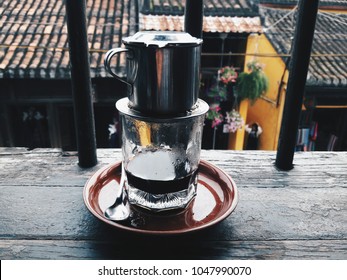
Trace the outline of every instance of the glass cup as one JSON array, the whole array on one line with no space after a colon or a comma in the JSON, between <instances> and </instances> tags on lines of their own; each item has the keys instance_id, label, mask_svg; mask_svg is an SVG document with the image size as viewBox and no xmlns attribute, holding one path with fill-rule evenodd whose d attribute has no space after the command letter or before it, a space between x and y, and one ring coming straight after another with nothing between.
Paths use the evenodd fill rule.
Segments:
<instances>
[{"instance_id":1,"label":"glass cup","mask_svg":"<svg viewBox=\"0 0 347 280\"><path fill-rule=\"evenodd\" d=\"M200 156L203 125L208 106L204 101L198 100L195 107L185 115L168 118L160 117L156 118L143 115L140 113L129 108L128 103L128 98L122 98L116 105L120 113L122 128L122 144L123 164L126 176L126 187L128 194L130 204L136 205L154 211L160 211L183 208L187 207L196 194Z\"/></svg>"}]
</instances>

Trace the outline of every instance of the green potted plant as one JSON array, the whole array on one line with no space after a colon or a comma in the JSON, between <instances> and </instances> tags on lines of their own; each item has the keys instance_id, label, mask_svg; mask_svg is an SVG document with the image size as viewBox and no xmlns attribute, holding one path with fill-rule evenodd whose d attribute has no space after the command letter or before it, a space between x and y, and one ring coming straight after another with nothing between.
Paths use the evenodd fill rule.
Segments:
<instances>
[{"instance_id":1,"label":"green potted plant","mask_svg":"<svg viewBox=\"0 0 347 280\"><path fill-rule=\"evenodd\" d=\"M242 128L244 124L243 118L238 111L237 96L234 88L238 78L238 73L234 67L230 66L226 66L218 69L218 74L217 83L209 89L207 96L212 99L210 107L206 117L208 123L213 132L212 147L214 149L216 145L216 139L223 139L223 135L236 132L237 130Z\"/></svg>"},{"instance_id":2,"label":"green potted plant","mask_svg":"<svg viewBox=\"0 0 347 280\"><path fill-rule=\"evenodd\" d=\"M231 66L226 66L218 69L218 75L217 84L209 89L208 96L214 99L207 114L207 120L211 121L211 127L215 129L220 125L223 124L223 133L231 132L235 133L237 129L241 129L243 125L243 121L242 117L237 110L237 96L233 86L237 83L238 78L238 74L235 68ZM223 106L225 102L232 100L233 98L233 105L231 109L226 106Z\"/></svg>"},{"instance_id":3,"label":"green potted plant","mask_svg":"<svg viewBox=\"0 0 347 280\"><path fill-rule=\"evenodd\" d=\"M251 102L255 102L255 100L262 96L268 89L269 85L268 79L263 71L264 65L254 60L247 64L248 72L244 72L240 73L237 79L237 90L239 98L247 98L251 100Z\"/></svg>"}]
</instances>

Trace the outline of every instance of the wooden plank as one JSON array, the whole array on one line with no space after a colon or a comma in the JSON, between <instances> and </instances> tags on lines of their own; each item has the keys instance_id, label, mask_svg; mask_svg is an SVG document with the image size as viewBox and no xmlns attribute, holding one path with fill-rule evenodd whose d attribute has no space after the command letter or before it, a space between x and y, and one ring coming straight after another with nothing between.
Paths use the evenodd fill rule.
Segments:
<instances>
[{"instance_id":1,"label":"wooden plank","mask_svg":"<svg viewBox=\"0 0 347 280\"><path fill-rule=\"evenodd\" d=\"M174 238L156 238L141 236L118 230L97 220L85 207L82 196L83 186L93 173L107 164L121 160L121 149L108 149L98 150L99 164L92 168L79 168L76 153L67 153L57 149L37 149L29 152L24 148L0 148L0 255L1 259L52 258L62 259L115 258L146 258L143 245L153 246L154 242L158 248L166 248L166 243L172 246L157 256L164 258L175 256L182 258L231 258L282 259L301 258L346 259L347 221L347 152L316 152L298 153L295 157L295 168L290 171L279 171L274 167L275 153L271 151L202 151L201 158L217 165L233 177L239 189L240 201L235 211L224 221L213 228L190 235ZM183 244L189 242L190 251L183 250Z\"/></svg>"},{"instance_id":2,"label":"wooden plank","mask_svg":"<svg viewBox=\"0 0 347 280\"><path fill-rule=\"evenodd\" d=\"M228 165L233 166L233 165L242 166L246 163L250 166L274 166L276 155L275 151L244 151L222 150L201 150L201 158L207 160L215 162L227 162ZM347 152L297 152L295 155L294 165L302 167L303 166L308 165L312 166L327 165L327 163L334 165L347 165ZM38 157L48 158L52 155L58 157L62 156L67 157L71 157L75 162L77 158L77 152L64 152L59 149L37 149L30 151L25 148L18 147L12 148L0 147L0 156L5 158L15 155L26 155L33 158ZM121 149L98 149L97 152L98 159L102 162L106 159L121 158ZM280 171L278 172L289 173L294 170L289 171Z\"/></svg>"},{"instance_id":3,"label":"wooden plank","mask_svg":"<svg viewBox=\"0 0 347 280\"><path fill-rule=\"evenodd\" d=\"M233 177L239 187L243 186L272 187L278 188L290 186L298 188L307 187L321 188L334 187L347 187L347 153L301 153L296 156L296 167L292 170L288 172L282 171L278 171L273 164L275 155L274 152L255 152L203 151L201 157L218 166ZM0 168L0 185L59 185L71 185L82 186L85 182L95 171L109 163L120 161L122 157L119 149L114 150L112 149L98 150L99 164L93 168L83 169L78 166L78 160L75 153L62 153L60 150L42 149L31 152L21 149L0 149L0 163L2 168Z\"/></svg>"},{"instance_id":4,"label":"wooden plank","mask_svg":"<svg viewBox=\"0 0 347 280\"><path fill-rule=\"evenodd\" d=\"M346 239L347 229L347 188L318 189L266 188L258 188L250 187L239 189L240 200L235 212L219 225L210 230L207 235L200 233L207 240L215 239L228 240L273 240L296 239ZM97 239L114 235L114 231L111 226L105 225L92 216L84 205L82 194L82 187L36 186L1 186L0 209L0 236L11 238L28 238Z\"/></svg>"},{"instance_id":5,"label":"wooden plank","mask_svg":"<svg viewBox=\"0 0 347 280\"><path fill-rule=\"evenodd\" d=\"M274 259L279 260L284 259L288 260L293 259L303 259L345 260L347 257L347 240L312 240L256 241L212 241L201 243L197 243L193 241L172 244L166 242L156 241L156 245L145 243L140 244L136 243L137 248L129 241L124 244L89 241L67 240L0 240L0 256L1 260L32 259L38 260L43 259L67 260L106 259L134 259L138 260L147 259L213 259L218 260L226 259L230 260L235 259ZM132 250L136 249L136 255Z\"/></svg>"}]
</instances>

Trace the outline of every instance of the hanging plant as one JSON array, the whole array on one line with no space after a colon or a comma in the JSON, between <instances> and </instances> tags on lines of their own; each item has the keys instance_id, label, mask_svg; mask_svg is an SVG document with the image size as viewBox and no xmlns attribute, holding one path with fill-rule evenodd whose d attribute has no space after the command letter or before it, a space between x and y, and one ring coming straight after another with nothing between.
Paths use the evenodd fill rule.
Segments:
<instances>
[{"instance_id":1,"label":"hanging plant","mask_svg":"<svg viewBox=\"0 0 347 280\"><path fill-rule=\"evenodd\" d=\"M228 100L227 99L227 88L224 86L214 85L209 91L207 95L212 98L213 98L215 102L222 101Z\"/></svg>"},{"instance_id":2,"label":"hanging plant","mask_svg":"<svg viewBox=\"0 0 347 280\"><path fill-rule=\"evenodd\" d=\"M269 84L267 77L263 71L264 65L259 63L255 59L247 64L248 72L243 72L238 76L237 83L237 87L238 95L242 98L247 98L254 102L258 98L262 96L268 90Z\"/></svg>"},{"instance_id":3,"label":"hanging plant","mask_svg":"<svg viewBox=\"0 0 347 280\"><path fill-rule=\"evenodd\" d=\"M242 128L244 124L244 121L241 115L236 109L232 109L232 111L226 113L226 117L225 117L229 132L235 133L237 130Z\"/></svg>"},{"instance_id":4,"label":"hanging plant","mask_svg":"<svg viewBox=\"0 0 347 280\"><path fill-rule=\"evenodd\" d=\"M211 104L209 111L207 112L206 119L213 121L212 122L211 128L215 128L222 123L224 118L222 114L220 112L221 109L218 104L213 104L212 106Z\"/></svg>"},{"instance_id":5,"label":"hanging plant","mask_svg":"<svg viewBox=\"0 0 347 280\"><path fill-rule=\"evenodd\" d=\"M226 66L218 70L218 72L219 78L222 83L227 86L236 82L238 75L234 67Z\"/></svg>"},{"instance_id":6,"label":"hanging plant","mask_svg":"<svg viewBox=\"0 0 347 280\"><path fill-rule=\"evenodd\" d=\"M228 100L228 96L230 93L230 86L233 86L236 82L238 75L238 74L234 67L230 66L226 66L218 70L218 76L216 85L212 86L207 95L213 98L215 102Z\"/></svg>"},{"instance_id":7,"label":"hanging plant","mask_svg":"<svg viewBox=\"0 0 347 280\"><path fill-rule=\"evenodd\" d=\"M210 88L209 92L207 94L208 97L213 98L212 105L209 110L207 114L207 119L212 121L211 128L217 128L217 126L223 123L225 124L223 128L224 130L233 131L234 126L230 118L225 118L230 116L225 107L223 110L221 104L225 101L231 100L231 98L235 98L233 88L237 81L238 74L234 67L230 66L226 66L218 69L218 76L216 85ZM230 126L233 129L229 129Z\"/></svg>"}]
</instances>

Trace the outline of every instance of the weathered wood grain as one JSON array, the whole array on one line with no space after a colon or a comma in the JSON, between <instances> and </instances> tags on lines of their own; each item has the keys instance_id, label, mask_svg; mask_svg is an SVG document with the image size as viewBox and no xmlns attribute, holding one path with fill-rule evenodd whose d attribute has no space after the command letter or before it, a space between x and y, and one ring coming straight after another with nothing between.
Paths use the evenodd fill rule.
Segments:
<instances>
[{"instance_id":1,"label":"weathered wood grain","mask_svg":"<svg viewBox=\"0 0 347 280\"><path fill-rule=\"evenodd\" d=\"M190 243L184 242L179 245L160 242L159 246L155 246L144 243L135 245L139 248L135 253L131 251L135 248L130 244L126 243L122 245L110 242L82 240L0 240L0 259L4 260L9 259L15 260L16 259L76 259L80 260L93 259L124 259L122 260L134 259L138 260L145 259L218 259L268 259L272 260L285 259L309 259L340 260L346 259L347 241L333 240L312 240L268 241L210 241L201 243L191 242Z\"/></svg>"},{"instance_id":2,"label":"weathered wood grain","mask_svg":"<svg viewBox=\"0 0 347 280\"><path fill-rule=\"evenodd\" d=\"M206 239L229 240L267 240L290 239L317 239L321 238L336 239L346 238L347 226L347 206L345 199L347 195L347 189L343 188L321 189L314 190L305 188L301 189L256 188L252 187L240 189L240 201L236 209L222 224L218 225L205 236ZM41 186L1 186L0 217L1 222L0 235L13 238L60 238L97 239L114 233L91 215L84 204L82 196L82 188L73 187Z\"/></svg>"},{"instance_id":3,"label":"weathered wood grain","mask_svg":"<svg viewBox=\"0 0 347 280\"><path fill-rule=\"evenodd\" d=\"M115 229L94 218L84 205L82 194L84 184L92 174L105 165L121 160L121 151L117 149L98 149L98 166L84 170L78 166L76 153L68 153L55 149L38 149L31 151L21 148L0 148L0 258L5 259L30 259L34 258L72 259L145 258L143 244L160 244L159 248L171 243L172 247L159 253L160 258L178 258L221 259L225 258L288 259L303 258L347 259L347 152L316 152L296 153L294 159L294 169L286 172L277 170L274 165L276 153L271 151L203 151L200 157L220 167L234 179L239 190L240 200L236 210L225 221L210 229L178 238L156 238L131 234ZM189 253L182 254L182 244L189 248Z\"/></svg>"},{"instance_id":4,"label":"weathered wood grain","mask_svg":"<svg viewBox=\"0 0 347 280\"><path fill-rule=\"evenodd\" d=\"M202 151L201 158L215 164L230 174L237 183L247 186L268 187L283 187L287 186L296 187L314 186L315 188L320 187L347 187L347 153L297 153L295 159L295 168L289 172L279 171L274 166L275 152L253 152L249 151L245 152L227 151ZM15 149L13 155L8 151L6 153L0 149L0 162L1 166L0 173L0 185L4 184L19 185L29 184L48 185L81 185L98 169L107 164L121 160L121 154L120 150L98 150L98 156L99 162L97 166L89 169L82 169L77 164L78 159L74 153L70 154L62 152L58 150L46 150L42 149L35 153L24 150L20 153L20 149ZM68 180L60 174L68 172ZM313 158L312 154L317 156Z\"/></svg>"}]
</instances>

